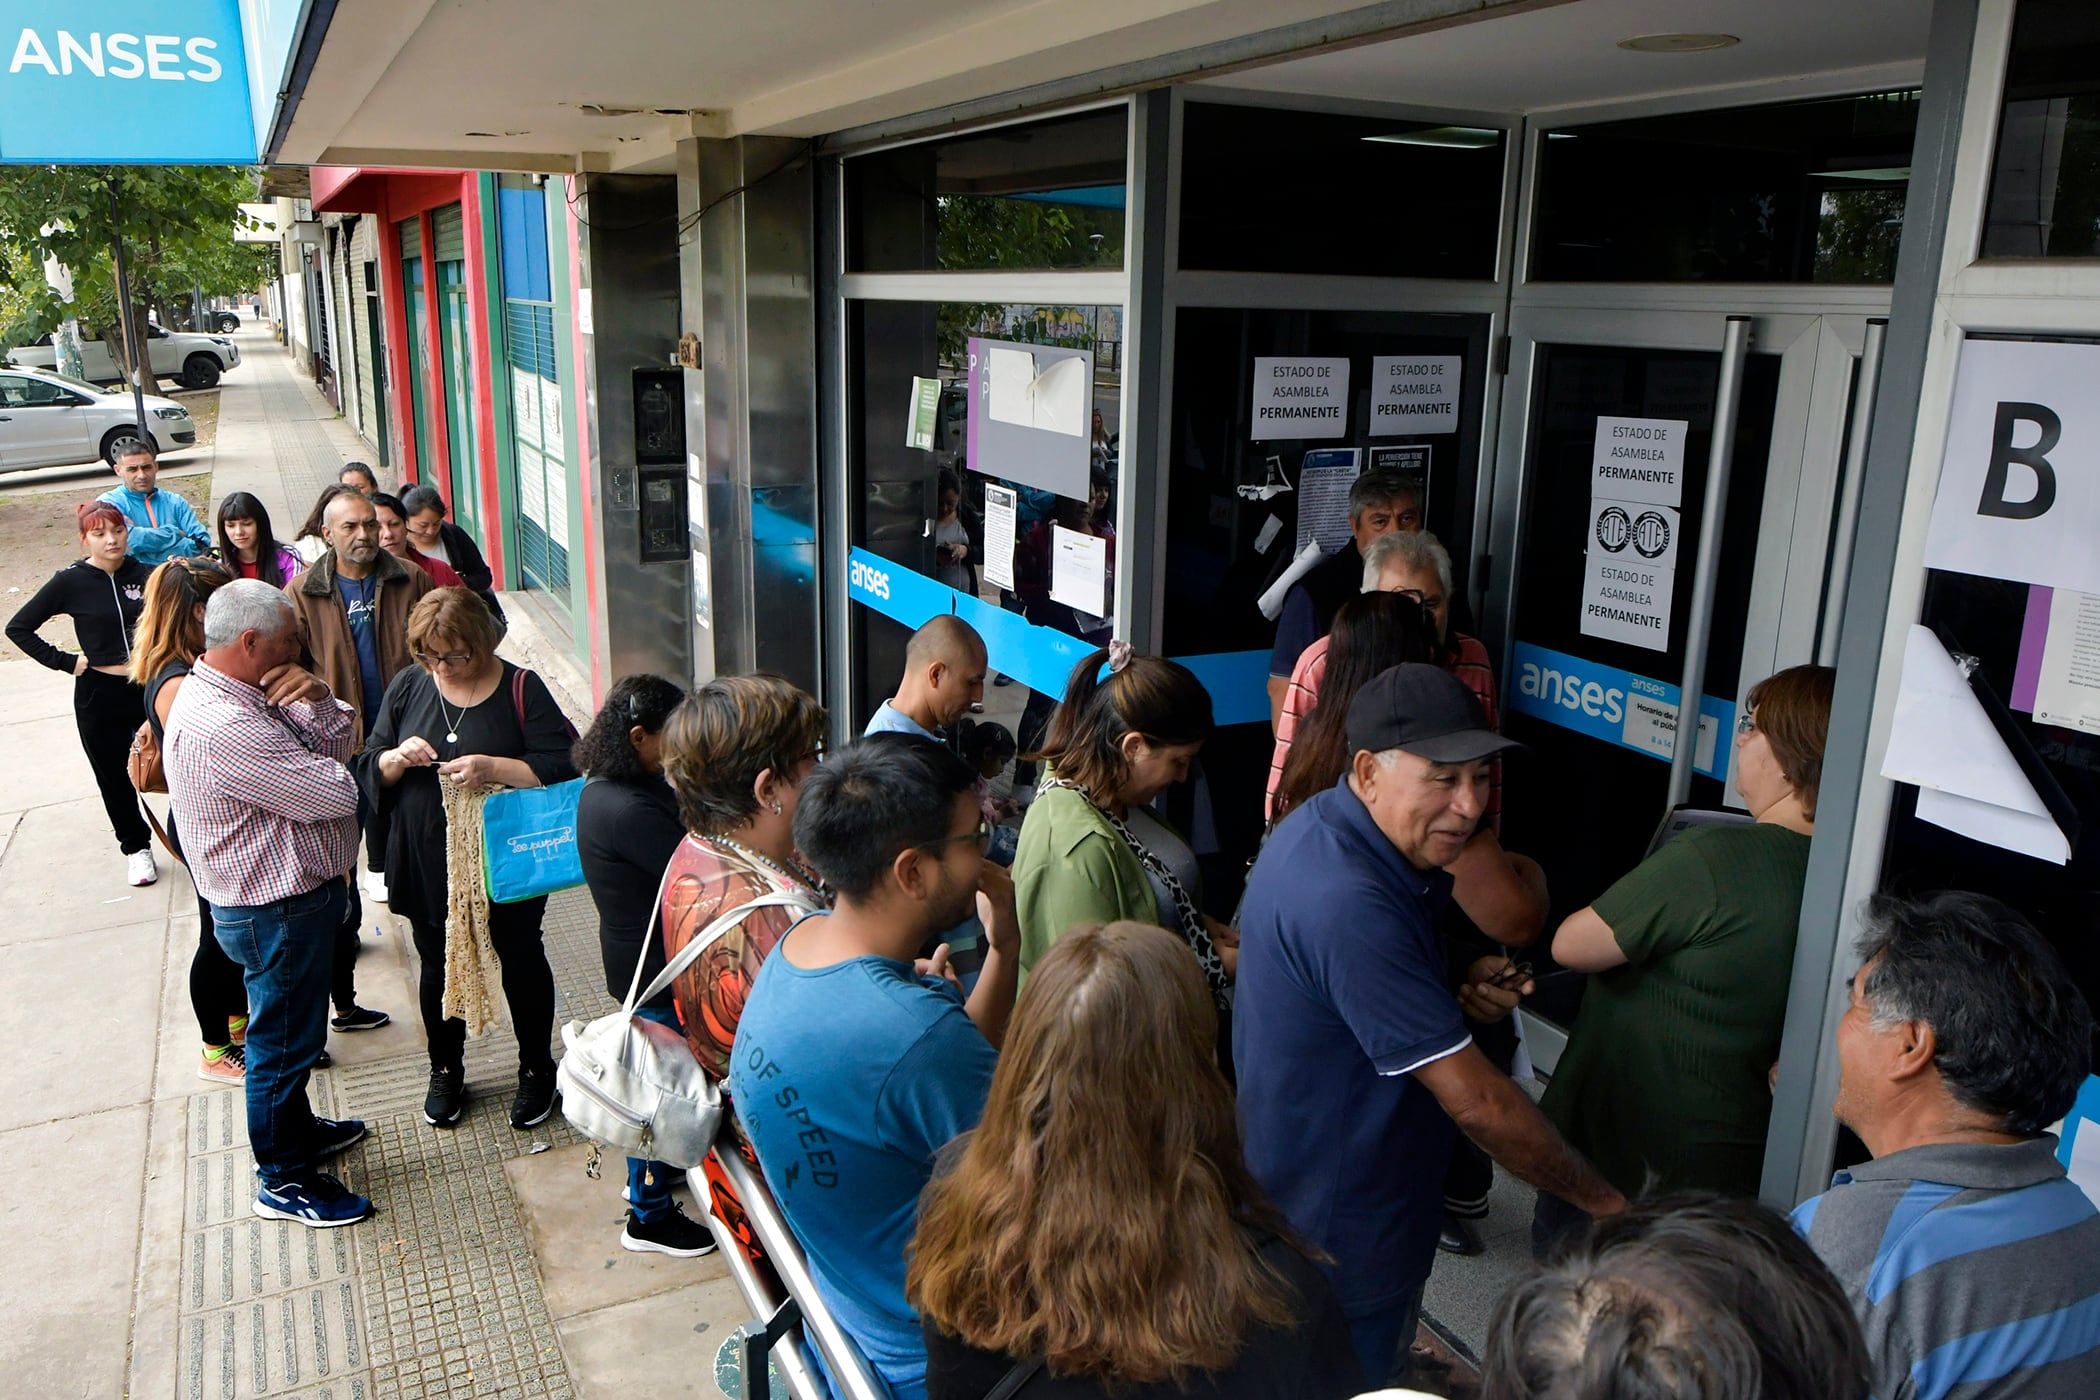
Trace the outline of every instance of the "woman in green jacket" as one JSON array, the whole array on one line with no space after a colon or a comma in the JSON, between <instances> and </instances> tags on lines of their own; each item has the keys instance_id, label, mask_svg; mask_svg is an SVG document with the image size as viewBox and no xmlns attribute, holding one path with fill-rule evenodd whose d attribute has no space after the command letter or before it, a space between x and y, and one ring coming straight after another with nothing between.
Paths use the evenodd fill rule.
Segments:
<instances>
[{"instance_id":1,"label":"woman in green jacket","mask_svg":"<svg viewBox=\"0 0 2100 1400\"><path fill-rule=\"evenodd\" d=\"M1118 642L1083 659L1073 670L1063 701L1053 715L1039 756L1049 767L1040 792L1025 816L1012 869L1022 934L1021 965L1025 973L1066 930L1081 924L1133 920L1161 925L1187 942L1221 1004L1237 960L1237 933L1201 912L1197 860L1185 841L1147 806L1171 784L1182 779L1214 726L1209 694L1191 672L1170 660L1133 654L1127 643Z\"/></svg>"}]
</instances>

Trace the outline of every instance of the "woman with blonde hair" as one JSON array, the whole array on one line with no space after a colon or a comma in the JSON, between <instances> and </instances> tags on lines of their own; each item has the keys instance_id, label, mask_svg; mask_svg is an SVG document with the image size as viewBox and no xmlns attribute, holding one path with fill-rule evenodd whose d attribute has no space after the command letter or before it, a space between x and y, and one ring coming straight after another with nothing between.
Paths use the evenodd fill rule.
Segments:
<instances>
[{"instance_id":1,"label":"woman with blonde hair","mask_svg":"<svg viewBox=\"0 0 2100 1400\"><path fill-rule=\"evenodd\" d=\"M1071 929L1038 965L1017 1002L980 1126L948 1148L923 1197L905 1288L926 1335L928 1400L977 1400L1006 1379L1016 1400L1104 1396L1135 1400L1191 1395L1317 1400L1355 1395L1363 1387L1345 1321L1326 1281L1244 1165L1232 1092L1216 1065L1216 1020L1205 981L1179 941L1155 925L1119 922Z\"/></svg>"},{"instance_id":2,"label":"woman with blonde hair","mask_svg":"<svg viewBox=\"0 0 2100 1400\"><path fill-rule=\"evenodd\" d=\"M417 666L401 670L390 684L354 764L372 810L391 819L385 860L392 912L409 920L421 965L419 992L431 1070L423 1117L432 1126L452 1128L465 1112L464 1020L446 1015L443 1006L449 897L444 785L538 787L575 778L571 748L576 735L541 678L496 656L500 627L478 596L465 588L437 588L417 601L407 620L407 642ZM519 1076L509 1122L520 1131L536 1126L551 1114L555 1098L553 1055L554 981L541 938L545 896L489 906L489 928L519 1049Z\"/></svg>"},{"instance_id":3,"label":"woman with blonde hair","mask_svg":"<svg viewBox=\"0 0 2100 1400\"><path fill-rule=\"evenodd\" d=\"M151 725L156 741L164 743L166 719L185 679L204 648L203 619L207 598L233 577L222 565L203 557L177 557L162 564L150 574L135 631L129 678L143 689L145 718ZM210 903L198 894L199 940L189 969L189 993L200 1031L199 1077L209 1082L240 1084L245 1081L245 1033L247 1005L244 969L227 955L216 938ZM165 831L172 853L182 860L180 841L171 804Z\"/></svg>"}]
</instances>

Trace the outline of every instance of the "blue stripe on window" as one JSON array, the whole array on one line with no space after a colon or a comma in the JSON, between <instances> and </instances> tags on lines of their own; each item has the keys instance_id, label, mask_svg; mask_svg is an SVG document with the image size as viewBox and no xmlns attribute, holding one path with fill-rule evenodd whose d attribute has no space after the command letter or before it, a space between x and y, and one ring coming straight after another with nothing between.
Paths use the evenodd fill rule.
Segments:
<instances>
[{"instance_id":1,"label":"blue stripe on window","mask_svg":"<svg viewBox=\"0 0 2100 1400\"><path fill-rule=\"evenodd\" d=\"M1938 1346L1913 1366L1912 1374L1917 1400L1939 1400L1959 1385L1992 1382L2020 1370L2041 1367L2079 1357L2100 1346L2100 1296L2089 1297L2060 1310L1973 1333Z\"/></svg>"},{"instance_id":2,"label":"blue stripe on window","mask_svg":"<svg viewBox=\"0 0 2100 1400\"><path fill-rule=\"evenodd\" d=\"M1957 1193L1960 1188L1935 1182L1919 1181L1913 1183L1898 1202L1885 1227L1870 1274L1868 1289L1869 1301L1876 1302L1904 1275L1898 1274L1888 1280L1888 1286L1881 1285L1889 1259L1911 1229L1936 1206Z\"/></svg>"},{"instance_id":3,"label":"blue stripe on window","mask_svg":"<svg viewBox=\"0 0 2100 1400\"><path fill-rule=\"evenodd\" d=\"M1877 1305L1903 1281L1928 1268L1977 1251L2045 1236L2080 1224L2094 1217L2094 1207L2081 1189L2062 1178L1933 1212L1930 1226L1905 1237L1896 1232L1893 1219L1869 1277L1866 1293L1869 1303ZM1958 1189L1918 1182L1897 1209L1900 1216L1920 1189L1929 1185L1942 1193L1941 1199Z\"/></svg>"}]
</instances>

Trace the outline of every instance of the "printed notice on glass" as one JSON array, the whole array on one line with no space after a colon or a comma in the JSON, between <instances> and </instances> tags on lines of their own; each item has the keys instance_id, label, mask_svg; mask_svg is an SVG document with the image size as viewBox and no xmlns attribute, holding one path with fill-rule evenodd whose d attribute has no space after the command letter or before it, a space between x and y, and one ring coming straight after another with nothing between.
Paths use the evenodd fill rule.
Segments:
<instances>
[{"instance_id":1,"label":"printed notice on glass","mask_svg":"<svg viewBox=\"0 0 2100 1400\"><path fill-rule=\"evenodd\" d=\"M2100 734L2100 596L2058 588L2051 601L2048 626L2035 693L2033 716L2036 722Z\"/></svg>"},{"instance_id":2,"label":"printed notice on glass","mask_svg":"<svg viewBox=\"0 0 2100 1400\"><path fill-rule=\"evenodd\" d=\"M983 579L1008 591L1015 587L1013 564L1016 544L1017 491L987 481L985 491Z\"/></svg>"},{"instance_id":3,"label":"printed notice on glass","mask_svg":"<svg viewBox=\"0 0 2100 1400\"><path fill-rule=\"evenodd\" d=\"M1298 515L1295 551L1302 551L1310 541L1317 539L1324 553L1338 550L1351 539L1348 496L1359 474L1359 451L1352 449L1320 449L1307 452L1301 462L1297 491Z\"/></svg>"},{"instance_id":4,"label":"printed notice on glass","mask_svg":"<svg viewBox=\"0 0 2100 1400\"><path fill-rule=\"evenodd\" d=\"M1369 436L1382 437L1415 434L1444 434L1458 431L1458 396L1463 357L1462 356L1373 357Z\"/></svg>"},{"instance_id":5,"label":"printed notice on glass","mask_svg":"<svg viewBox=\"0 0 2100 1400\"><path fill-rule=\"evenodd\" d=\"M1053 529L1053 545L1051 597L1083 614L1102 618L1108 613L1107 594L1108 540L1057 525Z\"/></svg>"},{"instance_id":6,"label":"printed notice on glass","mask_svg":"<svg viewBox=\"0 0 2100 1400\"><path fill-rule=\"evenodd\" d=\"M1657 650L1667 650L1681 522L1679 512L1666 506L1593 497L1590 511L1580 629L1583 634Z\"/></svg>"},{"instance_id":7,"label":"printed notice on glass","mask_svg":"<svg viewBox=\"0 0 2100 1400\"><path fill-rule=\"evenodd\" d=\"M1347 432L1350 361L1346 358L1255 358L1251 410L1251 436L1255 441L1344 437Z\"/></svg>"},{"instance_id":8,"label":"printed notice on glass","mask_svg":"<svg viewBox=\"0 0 2100 1400\"><path fill-rule=\"evenodd\" d=\"M912 385L906 442L908 449L931 450L934 444L940 385L939 379L914 376Z\"/></svg>"},{"instance_id":9,"label":"printed notice on glass","mask_svg":"<svg viewBox=\"0 0 2100 1400\"><path fill-rule=\"evenodd\" d=\"M1682 420L1598 417L1595 430L1591 496L1681 509L1683 502L1683 471L1688 424Z\"/></svg>"}]
</instances>

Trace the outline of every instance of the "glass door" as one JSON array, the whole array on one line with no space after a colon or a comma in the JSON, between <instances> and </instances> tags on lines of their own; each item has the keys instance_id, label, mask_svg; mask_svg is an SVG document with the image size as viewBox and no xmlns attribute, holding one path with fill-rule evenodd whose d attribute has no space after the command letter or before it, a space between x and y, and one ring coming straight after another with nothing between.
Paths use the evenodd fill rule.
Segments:
<instances>
[{"instance_id":1,"label":"glass door","mask_svg":"<svg viewBox=\"0 0 2100 1400\"><path fill-rule=\"evenodd\" d=\"M1541 860L1554 894L1554 919L1583 906L1641 860L1666 807L1699 546L1712 527L1721 531L1690 803L1711 809L1735 804L1729 781L1735 715L1750 686L1775 670L1814 659L1865 316L1755 315L1741 364L1732 466L1718 522L1706 519L1706 495L1728 317L1719 312L1552 309L1517 310L1512 319L1511 377L1504 403L1502 464L1521 463L1514 481L1497 481L1496 558L1513 561L1492 588L1495 616L1505 619L1505 727L1531 749L1509 777L1514 795L1505 808L1504 844Z\"/></svg>"}]
</instances>

